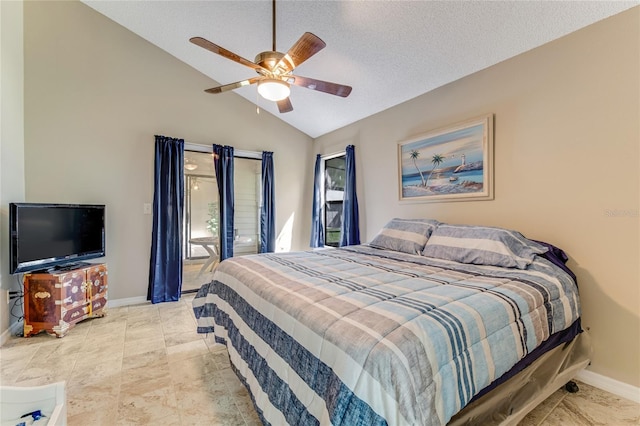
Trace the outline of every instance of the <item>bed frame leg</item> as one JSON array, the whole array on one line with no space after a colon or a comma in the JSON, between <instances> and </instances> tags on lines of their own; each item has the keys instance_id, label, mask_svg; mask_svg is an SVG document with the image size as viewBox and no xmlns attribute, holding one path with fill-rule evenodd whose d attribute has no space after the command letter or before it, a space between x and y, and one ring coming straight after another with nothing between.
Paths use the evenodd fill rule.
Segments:
<instances>
[{"instance_id":1,"label":"bed frame leg","mask_svg":"<svg viewBox=\"0 0 640 426\"><path fill-rule=\"evenodd\" d=\"M573 381L570 381L566 383L564 387L567 392L572 393L577 393L579 390L579 388L577 384Z\"/></svg>"}]
</instances>

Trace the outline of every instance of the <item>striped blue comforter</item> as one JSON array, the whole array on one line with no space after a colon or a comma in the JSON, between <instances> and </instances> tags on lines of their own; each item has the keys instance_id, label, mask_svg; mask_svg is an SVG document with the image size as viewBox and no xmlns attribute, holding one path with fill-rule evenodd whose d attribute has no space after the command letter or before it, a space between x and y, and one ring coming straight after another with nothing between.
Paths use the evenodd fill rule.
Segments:
<instances>
[{"instance_id":1,"label":"striped blue comforter","mask_svg":"<svg viewBox=\"0 0 640 426\"><path fill-rule=\"evenodd\" d=\"M232 364L249 389L264 423L276 425L442 425L467 404L473 396L505 372L552 334L570 326L579 317L579 303L576 284L566 273L540 256L525 270L458 263L363 246L338 249L246 256L226 260L219 265L212 282L201 287L193 302L199 333L213 332L217 340L226 344Z\"/></svg>"}]
</instances>

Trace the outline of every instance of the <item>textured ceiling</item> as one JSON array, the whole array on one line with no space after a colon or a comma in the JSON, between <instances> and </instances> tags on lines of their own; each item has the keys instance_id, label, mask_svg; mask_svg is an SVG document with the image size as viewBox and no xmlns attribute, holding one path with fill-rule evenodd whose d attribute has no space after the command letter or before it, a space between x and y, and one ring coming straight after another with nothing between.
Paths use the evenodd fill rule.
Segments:
<instances>
[{"instance_id":1,"label":"textured ceiling","mask_svg":"<svg viewBox=\"0 0 640 426\"><path fill-rule=\"evenodd\" d=\"M353 86L353 91L347 99L293 86L290 98L295 110L285 114L278 113L276 104L257 97L255 85L211 96L223 97L239 95L314 138L386 109L639 4L634 1L281 1L277 2L276 49L285 53L306 30L326 41L327 47L296 69L294 74ZM84 3L198 70L221 84L231 83L257 75L252 70L191 44L188 38L201 36L249 60L272 47L271 1L86 1Z\"/></svg>"}]
</instances>

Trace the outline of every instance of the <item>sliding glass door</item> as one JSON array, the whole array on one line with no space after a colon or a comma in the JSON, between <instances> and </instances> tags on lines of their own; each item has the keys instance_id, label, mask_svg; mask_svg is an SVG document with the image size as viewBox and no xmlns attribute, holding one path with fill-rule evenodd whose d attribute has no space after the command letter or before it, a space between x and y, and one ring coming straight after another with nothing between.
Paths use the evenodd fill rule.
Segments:
<instances>
[{"instance_id":1,"label":"sliding glass door","mask_svg":"<svg viewBox=\"0 0 640 426\"><path fill-rule=\"evenodd\" d=\"M185 161L184 171L185 179L185 206L183 230L183 292L196 291L203 284L211 281L213 272L219 261L220 234L219 223L219 203L217 183L211 152L192 151L185 149L184 157ZM235 200L234 219L234 256L239 256L258 253L259 249L261 193L261 159L237 155L234 159L234 196Z\"/></svg>"},{"instance_id":2,"label":"sliding glass door","mask_svg":"<svg viewBox=\"0 0 640 426\"><path fill-rule=\"evenodd\" d=\"M185 205L183 229L183 280L182 291L193 291L198 289L202 284L211 280L212 271L218 261L219 235L219 204L217 184L213 165L212 154L208 152L198 152L185 150L184 180L185 184Z\"/></svg>"},{"instance_id":3,"label":"sliding glass door","mask_svg":"<svg viewBox=\"0 0 640 426\"><path fill-rule=\"evenodd\" d=\"M234 256L239 256L249 254L254 254L259 252L260 219L261 173L261 160L246 158L240 158L236 157L234 160L234 186L235 205L234 218Z\"/></svg>"},{"instance_id":4,"label":"sliding glass door","mask_svg":"<svg viewBox=\"0 0 640 426\"><path fill-rule=\"evenodd\" d=\"M216 243L219 237L218 228L218 208L219 210L217 183L215 177L199 175L186 175L185 178L185 219L185 250L186 248L185 258L190 260L203 258L207 256L207 252L202 244L196 243L199 239L207 238Z\"/></svg>"}]
</instances>

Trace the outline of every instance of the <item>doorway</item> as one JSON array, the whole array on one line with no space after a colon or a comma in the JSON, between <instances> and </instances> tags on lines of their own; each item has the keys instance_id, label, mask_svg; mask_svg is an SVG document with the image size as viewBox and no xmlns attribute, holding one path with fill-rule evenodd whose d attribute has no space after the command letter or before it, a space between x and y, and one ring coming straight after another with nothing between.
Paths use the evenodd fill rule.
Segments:
<instances>
[{"instance_id":1,"label":"doorway","mask_svg":"<svg viewBox=\"0 0 640 426\"><path fill-rule=\"evenodd\" d=\"M214 166L211 152L192 151L185 148L184 157L185 210L183 217L183 272L182 293L196 292L203 284L212 281L213 273L219 262L220 233L219 224L219 198ZM252 156L244 154L234 156L234 257L259 253L259 249L261 197L261 174L262 164L260 155Z\"/></svg>"},{"instance_id":2,"label":"doorway","mask_svg":"<svg viewBox=\"0 0 640 426\"><path fill-rule=\"evenodd\" d=\"M184 179L184 187L185 198L183 220L183 274L182 293L196 291L201 285L211 280L212 272L217 263L219 242L219 206L217 185L212 157L211 153L185 150Z\"/></svg>"}]
</instances>

